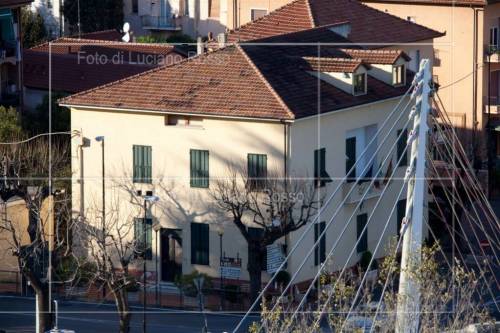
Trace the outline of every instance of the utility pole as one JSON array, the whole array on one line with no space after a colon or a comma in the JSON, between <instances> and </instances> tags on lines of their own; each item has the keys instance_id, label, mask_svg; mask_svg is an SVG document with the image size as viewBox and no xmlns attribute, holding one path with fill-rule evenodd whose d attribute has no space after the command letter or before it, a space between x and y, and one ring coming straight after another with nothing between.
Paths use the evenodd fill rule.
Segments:
<instances>
[{"instance_id":1,"label":"utility pole","mask_svg":"<svg viewBox=\"0 0 500 333\"><path fill-rule=\"evenodd\" d=\"M426 153L427 137L429 128L427 123L430 110L429 97L430 99L432 76L430 70L430 64L428 59L423 59L420 64L420 69L416 76L415 95L416 103L412 134L409 138L413 138L411 149L411 161L406 175L411 179L408 183L407 198L408 204L406 210L404 228L403 242L399 288L399 296L397 308L396 333L419 333L420 287L413 274L421 264L421 252L423 237L423 219L427 188L425 179L426 173Z\"/></svg>"}]
</instances>

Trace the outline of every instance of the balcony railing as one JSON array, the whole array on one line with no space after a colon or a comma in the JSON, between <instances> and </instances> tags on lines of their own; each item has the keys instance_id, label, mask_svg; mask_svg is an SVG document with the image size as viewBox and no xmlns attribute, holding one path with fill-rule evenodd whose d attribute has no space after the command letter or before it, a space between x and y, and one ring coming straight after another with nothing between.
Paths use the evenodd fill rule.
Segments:
<instances>
[{"instance_id":1,"label":"balcony railing","mask_svg":"<svg viewBox=\"0 0 500 333\"><path fill-rule=\"evenodd\" d=\"M370 181L363 182L359 180L355 182L347 182L343 184L343 194L344 198L347 196L346 204L353 204L358 203L361 199L366 200L378 197L381 193L386 185L383 179L377 179L372 185L371 178ZM355 187L353 191L351 192L352 187Z\"/></svg>"},{"instance_id":2,"label":"balcony railing","mask_svg":"<svg viewBox=\"0 0 500 333\"><path fill-rule=\"evenodd\" d=\"M143 29L156 30L180 30L180 25L178 22L177 18L170 16L157 16L145 15L141 17Z\"/></svg>"},{"instance_id":3,"label":"balcony railing","mask_svg":"<svg viewBox=\"0 0 500 333\"><path fill-rule=\"evenodd\" d=\"M494 62L500 62L500 45L487 45L485 48L486 58L485 56L485 61Z\"/></svg>"},{"instance_id":4,"label":"balcony railing","mask_svg":"<svg viewBox=\"0 0 500 333\"><path fill-rule=\"evenodd\" d=\"M485 113L487 113L500 114L500 98L496 96L492 96L488 99L486 96L484 99L484 104L485 110L484 108Z\"/></svg>"}]
</instances>

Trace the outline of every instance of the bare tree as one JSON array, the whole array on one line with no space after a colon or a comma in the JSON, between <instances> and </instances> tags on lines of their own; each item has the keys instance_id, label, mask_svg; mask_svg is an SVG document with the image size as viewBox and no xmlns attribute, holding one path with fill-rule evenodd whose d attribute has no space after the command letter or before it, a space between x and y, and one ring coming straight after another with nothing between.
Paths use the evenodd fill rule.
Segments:
<instances>
[{"instance_id":1,"label":"bare tree","mask_svg":"<svg viewBox=\"0 0 500 333\"><path fill-rule=\"evenodd\" d=\"M146 238L143 226L144 221L137 218L139 216L143 217L142 206L139 199L133 195L129 200L120 200L126 192L119 190L115 196L107 200L106 213L103 220L102 210L98 204L92 204L83 216L78 217L74 225L74 248L73 252L80 272L79 276L84 275L88 287L107 291L113 295L119 317L119 332L128 333L130 329L131 312L129 302L129 289L138 286L139 282L134 274L134 270L145 260L146 254L152 249L147 247ZM142 282L144 283L146 276L143 271ZM148 224L146 232L150 232ZM132 204L132 209L128 204Z\"/></svg>"},{"instance_id":2,"label":"bare tree","mask_svg":"<svg viewBox=\"0 0 500 333\"><path fill-rule=\"evenodd\" d=\"M231 217L233 223L247 242L248 252L248 262L247 267L250 277L250 295L252 300L256 299L261 288L261 273L263 269L263 258L267 246L301 228L312 220L318 209L321 201L314 182L302 179L292 179L284 176L276 171L264 178L249 178L246 172L234 167L228 167L227 177L215 179L214 184L210 190L210 195L220 210ZM256 227L260 229L260 233L250 232L248 227Z\"/></svg>"},{"instance_id":3,"label":"bare tree","mask_svg":"<svg viewBox=\"0 0 500 333\"><path fill-rule=\"evenodd\" d=\"M264 332L295 332L312 333L322 330L336 332L364 331L368 328L374 332L393 332L395 328L398 300L402 296L397 293L399 269L398 257L393 253L382 260L379 267L379 279L372 285L363 280L363 272L359 266L346 274L324 272L320 279L320 289L316 291L317 297L292 318L295 309L285 308L287 305L278 305L274 311L269 311L265 304L260 322L254 322L249 332L260 332L264 326ZM482 300L486 296L480 285L477 273L457 261L449 266L443 263L444 259L439 250L439 244L431 247L424 247L422 251L422 266L411 275L420 283L420 310L419 314L420 332L459 332L474 323L489 324L494 332L494 322L482 304ZM376 296L383 292L382 298ZM319 323L323 323L320 329Z\"/></svg>"},{"instance_id":4,"label":"bare tree","mask_svg":"<svg viewBox=\"0 0 500 333\"><path fill-rule=\"evenodd\" d=\"M60 227L69 230L67 216L69 200L64 197L67 193L70 184L67 180L69 175L69 146L67 140L58 140L51 144L46 139L38 139L22 143L7 145L0 145L0 196L5 202L15 197L23 199L30 214L27 222L21 225L14 223L12 218L5 214L0 221L0 231L4 233L9 241L10 250L17 259L20 271L33 288L38 298L40 332L44 332L52 327L52 318L50 312L49 286L53 272L50 268L54 266L58 251L68 252L67 238L56 229ZM60 198L56 198L52 195L57 192L65 194ZM62 191L53 191L57 188ZM48 262L51 257L53 262Z\"/></svg>"}]
</instances>

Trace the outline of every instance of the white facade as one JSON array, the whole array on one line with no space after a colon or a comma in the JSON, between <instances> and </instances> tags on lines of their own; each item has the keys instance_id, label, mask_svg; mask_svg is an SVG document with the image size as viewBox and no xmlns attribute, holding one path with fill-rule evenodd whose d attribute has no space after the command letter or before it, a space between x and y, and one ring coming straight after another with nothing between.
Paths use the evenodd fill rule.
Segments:
<instances>
[{"instance_id":1,"label":"white facade","mask_svg":"<svg viewBox=\"0 0 500 333\"><path fill-rule=\"evenodd\" d=\"M48 35L52 38L56 38L60 36L61 29L64 33L64 17L62 11L64 0L34 0L31 6L32 11L40 14L44 20L45 26L47 30Z\"/></svg>"}]
</instances>

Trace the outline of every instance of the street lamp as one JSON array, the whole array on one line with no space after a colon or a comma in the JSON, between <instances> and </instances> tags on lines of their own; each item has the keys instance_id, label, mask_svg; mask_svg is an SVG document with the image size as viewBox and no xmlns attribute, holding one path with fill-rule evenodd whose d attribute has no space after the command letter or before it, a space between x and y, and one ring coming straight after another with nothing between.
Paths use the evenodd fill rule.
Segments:
<instances>
[{"instance_id":1,"label":"street lamp","mask_svg":"<svg viewBox=\"0 0 500 333\"><path fill-rule=\"evenodd\" d=\"M156 249L155 258L155 262L156 282L156 286L155 290L156 296L155 294L156 299L156 303L157 305L161 304L159 301L159 284L158 263L158 255L159 251L158 246L158 233L161 229L161 225L162 224L157 221L156 220L152 227L155 232L155 251Z\"/></svg>"},{"instance_id":2,"label":"street lamp","mask_svg":"<svg viewBox=\"0 0 500 333\"><path fill-rule=\"evenodd\" d=\"M105 197L105 137L103 136L98 136L94 138L96 141L101 143L101 165L102 165L101 169L102 175L101 173L102 181L102 245L104 249L106 245L105 228L105 216L106 212ZM103 286L102 295L104 299L106 297L106 293L105 286ZM106 261L103 257L103 264L105 265Z\"/></svg>"},{"instance_id":3,"label":"street lamp","mask_svg":"<svg viewBox=\"0 0 500 333\"><path fill-rule=\"evenodd\" d=\"M224 303L223 274L223 269L222 265L223 257L223 237L224 231L221 227L218 232L220 243L220 292L220 309L222 312L224 304Z\"/></svg>"},{"instance_id":4,"label":"street lamp","mask_svg":"<svg viewBox=\"0 0 500 333\"><path fill-rule=\"evenodd\" d=\"M143 197L144 199L144 208L143 231L143 246L142 250L143 262L143 315L143 333L146 333L146 300L147 302L146 293L146 286L147 282L146 277L146 253L147 239L146 234L147 230L146 226L147 216L147 202L154 203L160 200L158 197L153 195L149 196L148 195Z\"/></svg>"}]
</instances>

